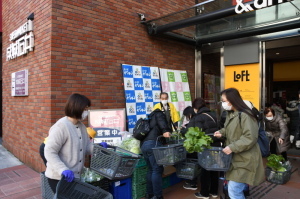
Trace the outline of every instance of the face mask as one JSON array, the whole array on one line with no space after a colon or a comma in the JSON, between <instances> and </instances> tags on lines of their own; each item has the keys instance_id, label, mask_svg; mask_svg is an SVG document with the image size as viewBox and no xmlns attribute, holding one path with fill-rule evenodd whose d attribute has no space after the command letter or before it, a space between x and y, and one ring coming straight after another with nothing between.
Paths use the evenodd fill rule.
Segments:
<instances>
[{"instance_id":1,"label":"face mask","mask_svg":"<svg viewBox=\"0 0 300 199\"><path fill-rule=\"evenodd\" d=\"M222 102L222 107L226 110L228 111L232 109L232 106L230 106L229 107L228 102Z\"/></svg>"},{"instance_id":2,"label":"face mask","mask_svg":"<svg viewBox=\"0 0 300 199\"><path fill-rule=\"evenodd\" d=\"M86 118L88 115L88 111L84 110L86 111L83 111L81 120L87 119Z\"/></svg>"},{"instance_id":3,"label":"face mask","mask_svg":"<svg viewBox=\"0 0 300 199\"><path fill-rule=\"evenodd\" d=\"M272 120L273 118L273 116L269 117L266 117L267 120Z\"/></svg>"},{"instance_id":4,"label":"face mask","mask_svg":"<svg viewBox=\"0 0 300 199\"><path fill-rule=\"evenodd\" d=\"M161 102L164 106L165 105L168 103L168 100L161 100Z\"/></svg>"}]
</instances>

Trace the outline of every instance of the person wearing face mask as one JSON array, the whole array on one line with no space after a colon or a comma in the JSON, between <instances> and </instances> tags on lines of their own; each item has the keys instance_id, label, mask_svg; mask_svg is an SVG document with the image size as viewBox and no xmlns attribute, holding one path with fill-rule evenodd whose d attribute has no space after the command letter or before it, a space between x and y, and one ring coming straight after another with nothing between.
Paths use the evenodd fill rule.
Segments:
<instances>
[{"instance_id":1,"label":"person wearing face mask","mask_svg":"<svg viewBox=\"0 0 300 199\"><path fill-rule=\"evenodd\" d=\"M153 108L153 110L159 109L159 110L163 111L166 116L169 126L171 129L176 130L178 126L178 122L180 119L180 117L176 108L172 103L168 102L168 93L164 92L163 91L160 95L160 98L161 102L156 104Z\"/></svg>"},{"instance_id":2,"label":"person wearing face mask","mask_svg":"<svg viewBox=\"0 0 300 199\"><path fill-rule=\"evenodd\" d=\"M254 186L258 185L265 180L264 168L260 149L257 142L258 138L258 131L257 118L250 108L246 105L237 89L233 88L229 88L221 91L222 104L223 108L228 111L225 123L223 128L215 132L214 136L218 138L224 137L226 139L225 144L226 147L222 150L226 154L232 154L232 159L230 167L226 174L226 180L228 180L228 191L230 199L245 199L244 190L248 185L247 184Z\"/></svg>"},{"instance_id":3,"label":"person wearing face mask","mask_svg":"<svg viewBox=\"0 0 300 199\"><path fill-rule=\"evenodd\" d=\"M47 142L45 146L44 153L47 163L45 175L53 192L56 193L56 186L62 175L64 176L66 181L71 182L76 178L80 178L80 174L85 162L85 156L92 154L93 148L93 143L90 141L86 126L81 122L88 116L88 109L91 105L90 99L83 95L75 93L70 96L69 97L65 106L65 116L57 121L49 130L49 134L47 138ZM107 145L106 143L102 143L102 146Z\"/></svg>"},{"instance_id":4,"label":"person wearing face mask","mask_svg":"<svg viewBox=\"0 0 300 199\"><path fill-rule=\"evenodd\" d=\"M202 98L196 98L192 103L192 107L188 108L185 116L189 118L189 122L186 127L181 130L182 135L185 135L190 127L197 127L207 134L212 135L218 128L217 120L215 116L205 104L205 100ZM195 193L195 197L205 199L209 199L210 196L214 198L218 196L218 171L209 171L202 168L200 176L200 184L201 186L200 191ZM195 179L186 181L182 188L192 190L197 190L197 179ZM211 146L217 147L221 147L221 140L212 136L213 142ZM187 158L197 159L197 153L191 153L187 154ZM193 110L194 114L190 112ZM185 115L185 110L184 113Z\"/></svg>"},{"instance_id":5,"label":"person wearing face mask","mask_svg":"<svg viewBox=\"0 0 300 199\"><path fill-rule=\"evenodd\" d=\"M271 154L275 154L280 153L287 161L287 155L286 151L290 148L291 143L290 142L289 136L288 129L286 124L280 115L276 113L274 109L268 107L264 109L265 121L265 129L268 134L270 141L270 152Z\"/></svg>"}]
</instances>

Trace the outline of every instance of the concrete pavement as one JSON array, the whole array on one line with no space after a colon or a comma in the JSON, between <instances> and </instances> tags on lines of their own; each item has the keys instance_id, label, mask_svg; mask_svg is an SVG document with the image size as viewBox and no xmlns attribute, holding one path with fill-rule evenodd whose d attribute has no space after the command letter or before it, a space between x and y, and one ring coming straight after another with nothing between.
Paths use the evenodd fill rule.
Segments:
<instances>
[{"instance_id":1,"label":"concrete pavement","mask_svg":"<svg viewBox=\"0 0 300 199\"><path fill-rule=\"evenodd\" d=\"M8 151L2 146L2 138L0 138L0 169L8 168L11 167L16 166L24 164L20 161Z\"/></svg>"}]
</instances>

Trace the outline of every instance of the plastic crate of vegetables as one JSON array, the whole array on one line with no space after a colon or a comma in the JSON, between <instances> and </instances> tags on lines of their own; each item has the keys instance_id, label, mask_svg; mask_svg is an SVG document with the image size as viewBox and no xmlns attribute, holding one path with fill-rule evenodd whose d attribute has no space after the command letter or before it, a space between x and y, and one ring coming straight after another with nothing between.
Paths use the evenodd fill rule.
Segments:
<instances>
[{"instance_id":1,"label":"plastic crate of vegetables","mask_svg":"<svg viewBox=\"0 0 300 199\"><path fill-rule=\"evenodd\" d=\"M136 154L118 147L112 146L111 146L107 149L97 145L94 145L94 150L92 155L90 168L96 172L97 173L111 180L125 179L126 178L131 177L138 160L139 160L140 156Z\"/></svg>"},{"instance_id":2,"label":"plastic crate of vegetables","mask_svg":"<svg viewBox=\"0 0 300 199\"><path fill-rule=\"evenodd\" d=\"M222 150L224 149L221 147L212 147L209 149L205 149L201 152L198 153L198 162L200 165L202 167L207 170L216 171L226 171L229 169L231 162L232 158L232 154L226 155Z\"/></svg>"},{"instance_id":3,"label":"plastic crate of vegetables","mask_svg":"<svg viewBox=\"0 0 300 199\"><path fill-rule=\"evenodd\" d=\"M199 175L201 171L201 168L199 164L198 163L197 159L186 159L186 161L180 163L175 166L176 168L176 173L179 178L187 179L191 180L197 178Z\"/></svg>"},{"instance_id":4,"label":"plastic crate of vegetables","mask_svg":"<svg viewBox=\"0 0 300 199\"><path fill-rule=\"evenodd\" d=\"M289 161L285 161L285 159L280 155L271 154L267 159L267 167L265 171L266 176L268 181L275 184L284 184L288 182L290 180L292 167Z\"/></svg>"}]
</instances>

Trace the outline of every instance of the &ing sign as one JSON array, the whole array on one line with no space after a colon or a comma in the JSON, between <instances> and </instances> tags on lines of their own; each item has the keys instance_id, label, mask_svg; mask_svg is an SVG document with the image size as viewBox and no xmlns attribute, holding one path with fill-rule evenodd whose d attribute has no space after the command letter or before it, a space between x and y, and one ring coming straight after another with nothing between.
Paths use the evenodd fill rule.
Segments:
<instances>
[{"instance_id":1,"label":"&ing sign","mask_svg":"<svg viewBox=\"0 0 300 199\"><path fill-rule=\"evenodd\" d=\"M279 4L287 2L292 0L258 0L254 0L253 3L254 4L244 4L243 0L236 0L236 4L235 11L237 14L242 14L240 13L252 11L264 8Z\"/></svg>"}]
</instances>

